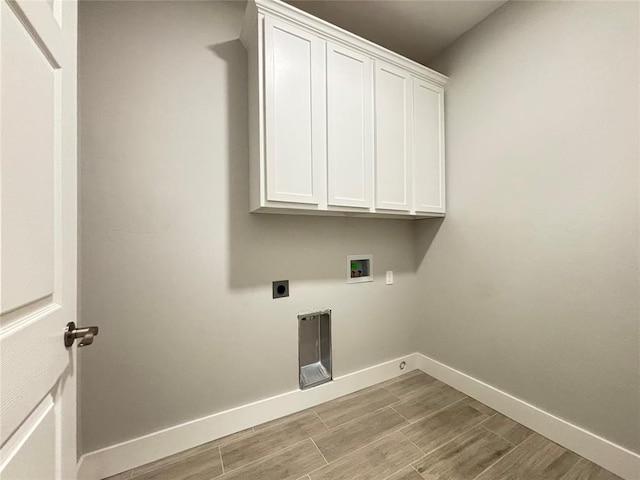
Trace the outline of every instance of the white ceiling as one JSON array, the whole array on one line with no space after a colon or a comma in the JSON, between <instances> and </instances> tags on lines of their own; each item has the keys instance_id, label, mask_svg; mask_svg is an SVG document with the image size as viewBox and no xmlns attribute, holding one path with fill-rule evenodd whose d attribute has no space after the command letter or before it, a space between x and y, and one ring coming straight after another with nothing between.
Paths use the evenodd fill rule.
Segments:
<instances>
[{"instance_id":1,"label":"white ceiling","mask_svg":"<svg viewBox=\"0 0 640 480\"><path fill-rule=\"evenodd\" d=\"M506 2L506 0L319 0L285 0L290 4L331 23L423 64L427 64L433 56Z\"/></svg>"}]
</instances>

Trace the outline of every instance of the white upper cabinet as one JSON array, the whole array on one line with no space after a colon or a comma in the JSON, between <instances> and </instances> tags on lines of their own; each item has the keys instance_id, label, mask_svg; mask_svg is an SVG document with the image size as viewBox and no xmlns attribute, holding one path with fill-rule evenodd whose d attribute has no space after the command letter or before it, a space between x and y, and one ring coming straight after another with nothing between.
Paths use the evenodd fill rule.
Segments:
<instances>
[{"instance_id":1,"label":"white upper cabinet","mask_svg":"<svg viewBox=\"0 0 640 480\"><path fill-rule=\"evenodd\" d=\"M407 211L411 210L411 160L410 156L411 144L411 74L403 70L376 60L375 88L376 110L376 208L385 209Z\"/></svg>"},{"instance_id":2,"label":"white upper cabinet","mask_svg":"<svg viewBox=\"0 0 640 480\"><path fill-rule=\"evenodd\" d=\"M443 88L422 80L413 78L413 97L413 147L412 154L414 171L413 176L414 205L416 213L445 213L444 184L445 180L444 173L444 97Z\"/></svg>"},{"instance_id":3,"label":"white upper cabinet","mask_svg":"<svg viewBox=\"0 0 640 480\"><path fill-rule=\"evenodd\" d=\"M443 109L445 76L316 18L278 0L249 0L244 22L241 39L248 52L250 177L250 211L255 212L375 216L393 218L411 218L441 216L445 214L444 147L444 120Z\"/></svg>"},{"instance_id":4,"label":"white upper cabinet","mask_svg":"<svg viewBox=\"0 0 640 480\"><path fill-rule=\"evenodd\" d=\"M333 206L360 207L371 208L373 205L373 62L371 58L344 47L327 43L327 113L328 204Z\"/></svg>"},{"instance_id":5,"label":"white upper cabinet","mask_svg":"<svg viewBox=\"0 0 640 480\"><path fill-rule=\"evenodd\" d=\"M325 102L323 89L324 81L324 42L312 34L281 21L267 17L264 30L266 142L266 178L267 200L319 205L323 186L321 176L324 168Z\"/></svg>"}]
</instances>

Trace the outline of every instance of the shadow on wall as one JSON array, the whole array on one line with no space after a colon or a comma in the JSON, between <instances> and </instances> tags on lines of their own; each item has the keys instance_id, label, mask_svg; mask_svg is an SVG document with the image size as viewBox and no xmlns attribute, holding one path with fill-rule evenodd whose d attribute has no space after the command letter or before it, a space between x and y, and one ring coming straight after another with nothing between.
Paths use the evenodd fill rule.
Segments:
<instances>
[{"instance_id":1,"label":"shadow on wall","mask_svg":"<svg viewBox=\"0 0 640 480\"><path fill-rule=\"evenodd\" d=\"M346 254L374 253L374 263L401 272L414 272L411 238L412 220L401 220L261 214L249 214L249 170L247 80L247 53L239 39L209 46L210 51L227 63L228 133L229 150L228 167L228 262L227 267L229 288L236 289L270 285L273 280L286 279L294 281L335 280L343 281L346 274Z\"/></svg>"},{"instance_id":2,"label":"shadow on wall","mask_svg":"<svg viewBox=\"0 0 640 480\"><path fill-rule=\"evenodd\" d=\"M414 263L416 272L422 262L445 219L446 218L440 217L438 218L426 219L415 221L414 232Z\"/></svg>"}]
</instances>

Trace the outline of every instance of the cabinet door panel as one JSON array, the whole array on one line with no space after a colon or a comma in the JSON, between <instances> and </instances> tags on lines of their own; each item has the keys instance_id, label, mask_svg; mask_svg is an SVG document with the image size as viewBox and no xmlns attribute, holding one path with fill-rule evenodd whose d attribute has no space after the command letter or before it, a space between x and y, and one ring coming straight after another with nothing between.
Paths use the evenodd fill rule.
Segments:
<instances>
[{"instance_id":1,"label":"cabinet door panel","mask_svg":"<svg viewBox=\"0 0 640 480\"><path fill-rule=\"evenodd\" d=\"M328 201L329 205L359 207L373 207L373 61L369 58L341 46L327 44L327 85Z\"/></svg>"},{"instance_id":2,"label":"cabinet door panel","mask_svg":"<svg viewBox=\"0 0 640 480\"><path fill-rule=\"evenodd\" d=\"M267 200L299 203L318 204L321 197L321 175L323 156L325 105L322 87L324 72L324 42L310 33L274 19L267 17L265 21L265 90L266 112L266 166Z\"/></svg>"},{"instance_id":3,"label":"cabinet door panel","mask_svg":"<svg viewBox=\"0 0 640 480\"><path fill-rule=\"evenodd\" d=\"M413 79L413 154L415 211L420 212L433 212L444 213L445 209L444 187L444 143L443 120L443 89L418 79Z\"/></svg>"},{"instance_id":4,"label":"cabinet door panel","mask_svg":"<svg viewBox=\"0 0 640 480\"><path fill-rule=\"evenodd\" d=\"M410 85L411 78L409 73L377 61L376 66L375 104L376 132L376 207L381 209L404 210L410 210L411 187L409 180L411 173L411 167L409 159L409 147L411 142L410 111L411 90Z\"/></svg>"}]
</instances>

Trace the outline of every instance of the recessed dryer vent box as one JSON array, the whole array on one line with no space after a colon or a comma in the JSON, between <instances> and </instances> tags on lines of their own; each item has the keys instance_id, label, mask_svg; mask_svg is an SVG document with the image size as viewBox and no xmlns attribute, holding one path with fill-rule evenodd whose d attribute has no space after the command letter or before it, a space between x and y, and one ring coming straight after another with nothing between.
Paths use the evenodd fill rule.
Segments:
<instances>
[{"instance_id":1,"label":"recessed dryer vent box","mask_svg":"<svg viewBox=\"0 0 640 480\"><path fill-rule=\"evenodd\" d=\"M328 382L332 380L331 322L331 310L298 315L299 333L299 385L302 390Z\"/></svg>"},{"instance_id":2,"label":"recessed dryer vent box","mask_svg":"<svg viewBox=\"0 0 640 480\"><path fill-rule=\"evenodd\" d=\"M356 283L369 282L373 281L373 254L362 254L360 255L347 255L347 283Z\"/></svg>"}]
</instances>

